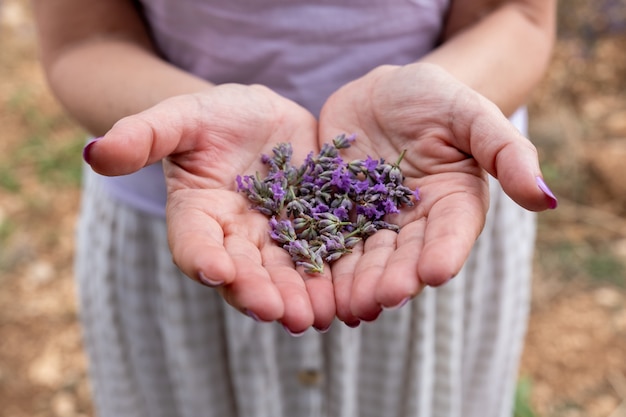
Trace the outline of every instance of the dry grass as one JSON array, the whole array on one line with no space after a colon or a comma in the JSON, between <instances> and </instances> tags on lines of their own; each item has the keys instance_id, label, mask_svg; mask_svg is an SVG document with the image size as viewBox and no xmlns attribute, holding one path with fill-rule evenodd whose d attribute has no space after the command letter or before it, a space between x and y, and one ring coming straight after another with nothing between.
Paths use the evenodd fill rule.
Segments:
<instances>
[{"instance_id":1,"label":"dry grass","mask_svg":"<svg viewBox=\"0 0 626 417\"><path fill-rule=\"evenodd\" d=\"M622 1L570 0L561 12L561 31L553 65L531 102L531 137L539 148L547 180L562 202L558 210L540 215L533 309L522 367L521 404L534 408L520 411L519 417L626 417L626 295L624 279L626 268L626 193L622 192L626 165L615 157L626 144L626 4ZM79 202L80 150L85 134L68 119L49 94L36 59L33 30L25 0L4 0L0 21L0 124L1 128L0 155L0 415L14 417L77 417L91 414L85 361L81 349L72 277L73 229Z\"/></svg>"}]
</instances>

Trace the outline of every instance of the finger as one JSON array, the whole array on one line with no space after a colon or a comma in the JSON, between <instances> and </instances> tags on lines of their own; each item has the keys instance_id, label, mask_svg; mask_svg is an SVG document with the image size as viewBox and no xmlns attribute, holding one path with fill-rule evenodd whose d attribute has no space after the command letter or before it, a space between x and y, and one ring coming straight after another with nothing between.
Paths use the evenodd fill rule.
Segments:
<instances>
[{"instance_id":1,"label":"finger","mask_svg":"<svg viewBox=\"0 0 626 417\"><path fill-rule=\"evenodd\" d=\"M330 266L326 264L322 273L309 274L298 268L303 279L308 293L310 302L313 310L314 319L313 326L317 329L323 331L329 328L337 312L336 308L334 288L330 270Z\"/></svg>"},{"instance_id":2,"label":"finger","mask_svg":"<svg viewBox=\"0 0 626 417\"><path fill-rule=\"evenodd\" d=\"M360 324L360 320L352 312L350 304L351 304L352 288L354 280L356 268L363 254L363 243L360 242L353 247L351 252L343 256L332 264L331 268L332 278L336 308L336 317L351 327L355 327Z\"/></svg>"},{"instance_id":3,"label":"finger","mask_svg":"<svg viewBox=\"0 0 626 417\"><path fill-rule=\"evenodd\" d=\"M187 136L185 130L197 125L190 120L176 120L171 111L166 111L167 107L161 104L141 113L121 119L100 139L87 145L84 151L85 159L97 173L111 176L131 174L146 166L157 162L173 152L178 146L181 139Z\"/></svg>"},{"instance_id":4,"label":"finger","mask_svg":"<svg viewBox=\"0 0 626 417\"><path fill-rule=\"evenodd\" d=\"M263 266L259 249L244 232L252 228L232 228L227 235L221 225L199 205L194 205L194 199L188 195L192 192L177 191L170 196L167 207L168 219L168 238L174 261L185 274L207 285L218 287L227 302L243 312L251 312L261 320L272 321L283 316L283 304L281 296Z\"/></svg>"},{"instance_id":5,"label":"finger","mask_svg":"<svg viewBox=\"0 0 626 417\"><path fill-rule=\"evenodd\" d=\"M474 113L468 113L466 105L461 109L453 110L453 117L454 122L453 131L457 138L464 137L469 138L468 151L487 172L498 179L504 190L510 197L524 208L534 211L539 211L556 207L557 202L554 196L540 179L542 175L539 164L537 150L533 144L519 132L511 122L503 116L496 105L477 95L473 99L477 104L471 107L475 109Z\"/></svg>"},{"instance_id":6,"label":"finger","mask_svg":"<svg viewBox=\"0 0 626 417\"><path fill-rule=\"evenodd\" d=\"M207 285L215 286L228 285L236 278L236 268L233 260L224 246L224 233L220 224L214 219L198 208L187 206L187 208L179 208L180 197L178 193L168 201L167 213L168 239L174 262L186 275Z\"/></svg>"},{"instance_id":7,"label":"finger","mask_svg":"<svg viewBox=\"0 0 626 417\"><path fill-rule=\"evenodd\" d=\"M292 334L298 334L304 331L314 323L314 315L307 288L301 276L294 268L292 260L288 253L278 246L270 245L262 250L263 263L273 282L280 294L284 305L284 314L280 320L284 327Z\"/></svg>"},{"instance_id":8,"label":"finger","mask_svg":"<svg viewBox=\"0 0 626 417\"><path fill-rule=\"evenodd\" d=\"M382 306L378 303L376 295L380 279L384 272L388 261L396 248L397 233L389 230L379 230L364 242L364 251L360 261L355 271L355 276L352 291L350 304L352 313L356 316L365 321L371 321L377 318L382 310Z\"/></svg>"},{"instance_id":9,"label":"finger","mask_svg":"<svg viewBox=\"0 0 626 417\"><path fill-rule=\"evenodd\" d=\"M426 285L435 286L443 284L458 274L484 225L486 209L483 202L477 197L465 192L456 192L445 197L433 205L426 222L423 248L419 257L418 266L418 279Z\"/></svg>"},{"instance_id":10,"label":"finger","mask_svg":"<svg viewBox=\"0 0 626 417\"><path fill-rule=\"evenodd\" d=\"M273 321L283 319L285 312L285 307L282 296L262 262L261 254L257 247L247 239L237 235L225 237L225 248L232 258L236 268L236 275L230 285L225 285L221 290L224 299L232 306L262 321Z\"/></svg>"},{"instance_id":11,"label":"finger","mask_svg":"<svg viewBox=\"0 0 626 417\"><path fill-rule=\"evenodd\" d=\"M425 217L403 226L398 235L396 244L397 248L388 261L384 272L376 289L376 301L385 308L395 308L400 307L406 303L409 299L414 297L422 290L423 286L418 277L418 261L420 257L424 242L426 221Z\"/></svg>"}]
</instances>

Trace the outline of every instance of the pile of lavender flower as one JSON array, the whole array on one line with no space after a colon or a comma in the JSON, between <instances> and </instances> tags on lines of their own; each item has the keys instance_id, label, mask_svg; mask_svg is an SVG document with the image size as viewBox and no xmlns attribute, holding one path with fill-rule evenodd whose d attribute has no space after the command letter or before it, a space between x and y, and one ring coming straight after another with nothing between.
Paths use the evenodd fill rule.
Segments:
<instances>
[{"instance_id":1,"label":"pile of lavender flower","mask_svg":"<svg viewBox=\"0 0 626 417\"><path fill-rule=\"evenodd\" d=\"M332 145L325 143L317 157L311 152L300 167L291 166L293 149L289 143L278 144L273 150L273 156L263 155L261 161L270 168L265 179L257 175L236 176L238 190L246 194L256 210L270 217L270 237L288 251L296 265L303 266L308 273L322 273L324 262L331 263L350 251L355 245L380 229L400 230L398 226L382 220L386 214L398 213L401 207L414 205L413 200L419 200L419 189L414 191L403 185L404 177L399 167L404 151L395 164L387 164L383 159L375 160L368 156L365 160L344 161L339 155L339 150L350 147L356 136L342 134L335 138Z\"/></svg>"}]
</instances>

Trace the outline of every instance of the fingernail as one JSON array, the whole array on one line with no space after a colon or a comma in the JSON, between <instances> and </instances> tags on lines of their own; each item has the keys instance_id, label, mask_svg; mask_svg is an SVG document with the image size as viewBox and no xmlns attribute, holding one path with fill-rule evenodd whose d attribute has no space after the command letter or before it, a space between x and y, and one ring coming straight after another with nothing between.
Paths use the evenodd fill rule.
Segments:
<instances>
[{"instance_id":1,"label":"fingernail","mask_svg":"<svg viewBox=\"0 0 626 417\"><path fill-rule=\"evenodd\" d=\"M330 330L331 326L330 324L328 327L324 328L318 328L314 326L314 329L319 333L324 334L328 332Z\"/></svg>"},{"instance_id":2,"label":"fingernail","mask_svg":"<svg viewBox=\"0 0 626 417\"><path fill-rule=\"evenodd\" d=\"M257 315L252 311L247 309L243 311L245 312L244 313L255 321L257 322L261 322L261 320L258 315Z\"/></svg>"},{"instance_id":3,"label":"fingernail","mask_svg":"<svg viewBox=\"0 0 626 417\"><path fill-rule=\"evenodd\" d=\"M349 327L354 328L360 327L359 326L361 323L361 321L357 319L358 320L347 322L344 323Z\"/></svg>"},{"instance_id":4,"label":"fingernail","mask_svg":"<svg viewBox=\"0 0 626 417\"><path fill-rule=\"evenodd\" d=\"M102 139L102 137L98 137L92 139L87 143L83 149L82 156L84 161L88 164L90 164L90 152L92 148L95 143Z\"/></svg>"},{"instance_id":5,"label":"fingernail","mask_svg":"<svg viewBox=\"0 0 626 417\"><path fill-rule=\"evenodd\" d=\"M550 189L545 182L543 178L538 176L536 179L537 185L546 196L549 200L549 208L552 209L556 209L558 205L558 200Z\"/></svg>"},{"instance_id":6,"label":"fingernail","mask_svg":"<svg viewBox=\"0 0 626 417\"><path fill-rule=\"evenodd\" d=\"M300 337L305 333L306 329L300 332L294 332L290 330L287 326L283 324L283 327L286 332L293 337Z\"/></svg>"},{"instance_id":7,"label":"fingernail","mask_svg":"<svg viewBox=\"0 0 626 417\"><path fill-rule=\"evenodd\" d=\"M397 305L388 307L385 307L386 310L396 310L401 308L405 305L410 301L411 297L407 297L403 299Z\"/></svg>"},{"instance_id":8,"label":"fingernail","mask_svg":"<svg viewBox=\"0 0 626 417\"><path fill-rule=\"evenodd\" d=\"M218 281L212 280L205 276L205 274L201 271L199 272L198 273L198 278L200 282L206 286L214 288L214 287L218 287L224 284L224 281Z\"/></svg>"}]
</instances>

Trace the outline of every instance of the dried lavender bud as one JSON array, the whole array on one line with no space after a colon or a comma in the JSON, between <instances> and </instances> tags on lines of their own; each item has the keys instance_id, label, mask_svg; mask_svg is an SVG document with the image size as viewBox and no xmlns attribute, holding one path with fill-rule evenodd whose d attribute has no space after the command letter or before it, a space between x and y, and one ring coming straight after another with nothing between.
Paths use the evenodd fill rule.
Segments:
<instances>
[{"instance_id":1,"label":"dried lavender bud","mask_svg":"<svg viewBox=\"0 0 626 417\"><path fill-rule=\"evenodd\" d=\"M352 142L356 141L356 134L353 134L349 136L344 135L346 134L342 134L333 139L333 144L336 149L342 149L350 147Z\"/></svg>"},{"instance_id":2,"label":"dried lavender bud","mask_svg":"<svg viewBox=\"0 0 626 417\"><path fill-rule=\"evenodd\" d=\"M329 212L317 214L316 219L318 220L317 227L321 234L335 234L340 232L343 226L351 223L347 222L342 222L338 217L333 214Z\"/></svg>"},{"instance_id":3,"label":"dried lavender bud","mask_svg":"<svg viewBox=\"0 0 626 417\"><path fill-rule=\"evenodd\" d=\"M303 230L310 227L314 226L316 221L314 218L307 215L303 215L302 217L298 217L293 219L292 223L295 230Z\"/></svg>"},{"instance_id":4,"label":"dried lavender bud","mask_svg":"<svg viewBox=\"0 0 626 417\"><path fill-rule=\"evenodd\" d=\"M272 217L269 222L271 228L270 235L274 240L280 243L288 243L293 241L297 239L296 233L290 220L278 220L274 217Z\"/></svg>"},{"instance_id":5,"label":"dried lavender bud","mask_svg":"<svg viewBox=\"0 0 626 417\"><path fill-rule=\"evenodd\" d=\"M310 251L307 257L301 259L295 260L296 265L304 267L305 271L308 273L323 273L324 263L319 249L316 251Z\"/></svg>"},{"instance_id":6,"label":"dried lavender bud","mask_svg":"<svg viewBox=\"0 0 626 417\"><path fill-rule=\"evenodd\" d=\"M294 261L305 259L310 256L311 250L308 243L307 239L298 239L289 242L283 246L289 253Z\"/></svg>"},{"instance_id":7,"label":"dried lavender bud","mask_svg":"<svg viewBox=\"0 0 626 417\"><path fill-rule=\"evenodd\" d=\"M268 166L268 175L261 180L259 174L236 177L237 190L246 194L254 209L270 217L270 237L287 250L295 264L303 267L309 273L323 272L324 262L331 263L350 251L359 242L381 229L399 231L399 227L382 219L387 214L398 213L401 207L413 205L413 200L419 201L419 190L411 190L402 184L404 177L399 166L405 152L403 151L395 164L388 164L382 159L375 160L369 156L365 159L346 162L339 156L339 150L350 147L356 136L343 134L334 138L331 144L324 144L317 156L312 152L307 155L303 164L297 167L291 165L293 150L289 143L281 143L272 150L272 155L262 155L261 162Z\"/></svg>"},{"instance_id":8,"label":"dried lavender bud","mask_svg":"<svg viewBox=\"0 0 626 417\"><path fill-rule=\"evenodd\" d=\"M388 175L389 181L393 183L394 184L401 184L404 180L404 176L398 166L393 166L389 172Z\"/></svg>"},{"instance_id":9,"label":"dried lavender bud","mask_svg":"<svg viewBox=\"0 0 626 417\"><path fill-rule=\"evenodd\" d=\"M283 170L289 167L289 164L291 160L293 153L292 147L286 143L282 143L273 148L273 158L269 158L268 156L262 156L262 161L270 166L270 170Z\"/></svg>"},{"instance_id":10,"label":"dried lavender bud","mask_svg":"<svg viewBox=\"0 0 626 417\"><path fill-rule=\"evenodd\" d=\"M345 246L347 249L351 249L352 248L361 241L363 240L363 238L358 236L350 236L345 238Z\"/></svg>"},{"instance_id":11,"label":"dried lavender bud","mask_svg":"<svg viewBox=\"0 0 626 417\"><path fill-rule=\"evenodd\" d=\"M396 225L391 223L380 220L373 222L374 226L377 230L385 229L394 231L398 232L400 230L399 226Z\"/></svg>"},{"instance_id":12,"label":"dried lavender bud","mask_svg":"<svg viewBox=\"0 0 626 417\"><path fill-rule=\"evenodd\" d=\"M345 236L346 242L349 238L356 237L366 237L371 234L375 233L376 229L374 224L372 222L366 215L362 214L358 214L356 220L346 229L350 232Z\"/></svg>"},{"instance_id":13,"label":"dried lavender bud","mask_svg":"<svg viewBox=\"0 0 626 417\"><path fill-rule=\"evenodd\" d=\"M315 226L312 226L302 230L298 235L300 238L305 239L308 241L313 241L318 238L319 234Z\"/></svg>"}]
</instances>

